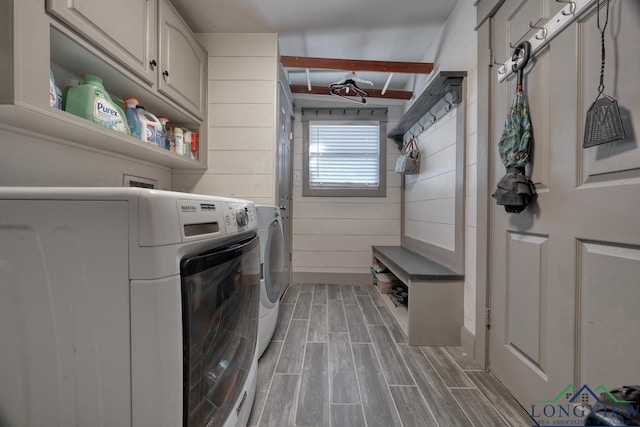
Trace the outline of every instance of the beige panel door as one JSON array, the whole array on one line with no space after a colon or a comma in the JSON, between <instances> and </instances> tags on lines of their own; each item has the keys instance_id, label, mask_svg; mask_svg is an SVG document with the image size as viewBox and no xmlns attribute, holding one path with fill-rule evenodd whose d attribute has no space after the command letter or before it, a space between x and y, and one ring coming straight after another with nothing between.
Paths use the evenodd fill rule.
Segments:
<instances>
[{"instance_id":1,"label":"beige panel door","mask_svg":"<svg viewBox=\"0 0 640 427\"><path fill-rule=\"evenodd\" d=\"M47 0L47 7L48 11L78 31L92 41L100 48L151 84L155 84L156 78L156 67L152 64L157 63L157 8L155 0L111 0L107 1L91 0Z\"/></svg>"},{"instance_id":2,"label":"beige panel door","mask_svg":"<svg viewBox=\"0 0 640 427\"><path fill-rule=\"evenodd\" d=\"M640 83L637 78L640 56L625 53L636 51L640 33L640 2L612 0L607 38L606 92L619 100L627 135L626 139L586 149L582 148L586 112L597 92L600 63L600 39L594 11L589 12L564 31L536 56L524 80L529 98L534 139L533 161L529 168L539 195L537 201L520 215L509 215L491 199L490 206L490 254L489 277L491 313L489 367L528 410L534 402L554 399L566 386L587 384L594 389L602 383L610 389L620 384L640 384L640 329L635 326L640 320L640 150L637 135L640 124ZM555 13L548 2L514 0L505 2L492 21L492 49L496 58L501 61L511 54L509 42L516 43L527 31L526 23ZM515 88L514 79L498 84L494 73L491 85L491 180L494 185L505 173L497 148L509 104Z\"/></svg>"}]
</instances>

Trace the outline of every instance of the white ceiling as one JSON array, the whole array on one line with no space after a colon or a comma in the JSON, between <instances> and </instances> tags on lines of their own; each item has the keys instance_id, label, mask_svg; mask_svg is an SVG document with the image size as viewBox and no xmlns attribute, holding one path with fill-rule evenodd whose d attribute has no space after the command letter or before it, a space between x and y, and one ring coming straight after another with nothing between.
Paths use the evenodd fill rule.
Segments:
<instances>
[{"instance_id":1,"label":"white ceiling","mask_svg":"<svg viewBox=\"0 0 640 427\"><path fill-rule=\"evenodd\" d=\"M196 33L210 32L275 32L279 34L280 53L284 55L390 61L422 61L430 43L436 36L457 2L453 0L170 0ZM324 86L341 79L346 71L331 72L318 70L312 72L312 85ZM375 88L382 89L387 77L384 73L362 73L358 76L375 82ZM404 74L395 74L389 89L402 89L412 76ZM292 84L307 84L304 70L290 69L290 79Z\"/></svg>"}]
</instances>

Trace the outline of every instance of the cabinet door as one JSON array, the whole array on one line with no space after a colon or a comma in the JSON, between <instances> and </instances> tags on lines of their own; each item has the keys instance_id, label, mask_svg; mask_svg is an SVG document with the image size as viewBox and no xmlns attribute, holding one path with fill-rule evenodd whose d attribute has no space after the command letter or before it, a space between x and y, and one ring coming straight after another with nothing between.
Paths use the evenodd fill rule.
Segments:
<instances>
[{"instance_id":1,"label":"cabinet door","mask_svg":"<svg viewBox=\"0 0 640 427\"><path fill-rule=\"evenodd\" d=\"M178 14L166 0L161 0L160 5L160 75L158 89L163 93L200 118L204 116L206 97L206 87L207 53Z\"/></svg>"},{"instance_id":2,"label":"cabinet door","mask_svg":"<svg viewBox=\"0 0 640 427\"><path fill-rule=\"evenodd\" d=\"M156 68L153 64L157 62L157 0L47 0L47 8L49 12L79 32L108 54L152 85L157 81Z\"/></svg>"}]
</instances>

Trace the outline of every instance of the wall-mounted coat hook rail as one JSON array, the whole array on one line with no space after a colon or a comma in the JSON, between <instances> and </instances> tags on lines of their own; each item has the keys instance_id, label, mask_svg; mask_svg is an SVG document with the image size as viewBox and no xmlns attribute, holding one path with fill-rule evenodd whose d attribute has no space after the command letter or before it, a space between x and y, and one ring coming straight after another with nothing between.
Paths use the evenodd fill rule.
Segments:
<instances>
[{"instance_id":1,"label":"wall-mounted coat hook rail","mask_svg":"<svg viewBox=\"0 0 640 427\"><path fill-rule=\"evenodd\" d=\"M455 106L459 104L463 101L463 80L467 73L466 71L440 71L431 79L420 95L417 96L414 102L404 114L394 127L389 131L387 136L395 141L401 151L406 136L408 138L412 133L417 133L416 125L425 130L429 129L433 125L430 121L427 112L432 110L436 111L444 105L441 101L443 97L447 97L448 101Z\"/></svg>"},{"instance_id":2,"label":"wall-mounted coat hook rail","mask_svg":"<svg viewBox=\"0 0 640 427\"><path fill-rule=\"evenodd\" d=\"M446 103L445 107L445 111L447 112L451 111L452 107L453 107L453 103L446 99L444 99L445 103Z\"/></svg>"},{"instance_id":3,"label":"wall-mounted coat hook rail","mask_svg":"<svg viewBox=\"0 0 640 427\"><path fill-rule=\"evenodd\" d=\"M543 40L547 38L548 32L546 27L540 27L533 25L531 21L529 21L528 25L530 29L536 29L541 30L536 33L534 37L539 40Z\"/></svg>"},{"instance_id":4,"label":"wall-mounted coat hook rail","mask_svg":"<svg viewBox=\"0 0 640 427\"><path fill-rule=\"evenodd\" d=\"M531 55L534 56L538 51L552 40L556 36L588 10L592 6L596 4L598 0L575 0L569 3L559 12L548 20L544 26L546 33L541 29L528 39L531 45ZM518 60L509 59L503 64L505 72L501 73L503 67L498 67L497 77L499 82L501 82L513 75L512 65ZM544 28L542 27L531 27L534 28ZM514 49L515 45L510 47Z\"/></svg>"},{"instance_id":5,"label":"wall-mounted coat hook rail","mask_svg":"<svg viewBox=\"0 0 640 427\"><path fill-rule=\"evenodd\" d=\"M575 14L576 9L576 5L575 1L567 0L555 0L556 2L561 3L569 4L569 10L564 10L567 8L566 7L561 10L561 13L566 16L569 16Z\"/></svg>"},{"instance_id":6,"label":"wall-mounted coat hook rail","mask_svg":"<svg viewBox=\"0 0 640 427\"><path fill-rule=\"evenodd\" d=\"M505 66L504 63L503 63L493 60L490 64L490 66L498 66L498 71L497 69L498 74L505 74L506 72L507 71Z\"/></svg>"}]
</instances>

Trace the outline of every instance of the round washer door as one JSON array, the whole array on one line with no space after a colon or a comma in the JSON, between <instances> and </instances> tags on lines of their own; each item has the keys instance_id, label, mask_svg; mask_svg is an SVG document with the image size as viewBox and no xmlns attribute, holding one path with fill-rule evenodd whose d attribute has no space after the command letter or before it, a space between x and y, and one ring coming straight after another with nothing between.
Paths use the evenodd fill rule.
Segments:
<instances>
[{"instance_id":1,"label":"round washer door","mask_svg":"<svg viewBox=\"0 0 640 427\"><path fill-rule=\"evenodd\" d=\"M284 238L281 226L279 221L275 220L269 225L267 243L265 246L264 266L265 290L270 301L274 303L279 299L282 288L284 284L285 269L284 254Z\"/></svg>"}]
</instances>

